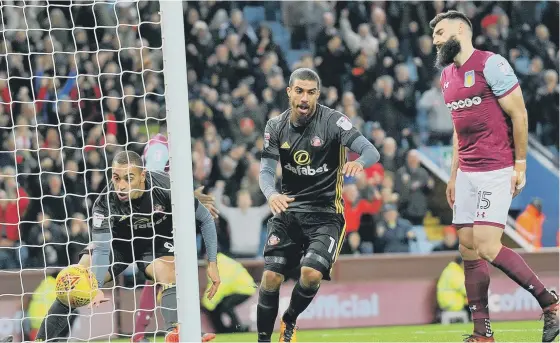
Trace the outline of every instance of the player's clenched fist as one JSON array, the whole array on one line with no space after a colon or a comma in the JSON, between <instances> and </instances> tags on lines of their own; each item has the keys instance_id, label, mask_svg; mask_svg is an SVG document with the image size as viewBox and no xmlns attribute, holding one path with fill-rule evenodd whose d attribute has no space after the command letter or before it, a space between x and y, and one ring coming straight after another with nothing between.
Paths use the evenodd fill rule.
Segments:
<instances>
[{"instance_id":1,"label":"player's clenched fist","mask_svg":"<svg viewBox=\"0 0 560 343\"><path fill-rule=\"evenodd\" d=\"M288 208L289 204L295 200L294 198L291 198L286 195L282 194L275 194L271 196L270 196L268 200L268 203L273 214L275 215L283 212Z\"/></svg>"},{"instance_id":2,"label":"player's clenched fist","mask_svg":"<svg viewBox=\"0 0 560 343\"><path fill-rule=\"evenodd\" d=\"M455 201L455 181L454 179L450 179L447 185L446 193L446 197L450 208L453 208L453 205Z\"/></svg>"},{"instance_id":3,"label":"player's clenched fist","mask_svg":"<svg viewBox=\"0 0 560 343\"><path fill-rule=\"evenodd\" d=\"M348 162L343 166L342 173L347 177L352 177L359 173L359 172L363 171L363 166L360 162L354 161L350 162Z\"/></svg>"}]
</instances>

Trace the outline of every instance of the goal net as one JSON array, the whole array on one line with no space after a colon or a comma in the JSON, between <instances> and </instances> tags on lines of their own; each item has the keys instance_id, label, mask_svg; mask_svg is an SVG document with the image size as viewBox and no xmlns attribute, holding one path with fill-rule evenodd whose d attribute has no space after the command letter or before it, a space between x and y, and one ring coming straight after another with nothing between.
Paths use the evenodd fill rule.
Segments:
<instances>
[{"instance_id":1,"label":"goal net","mask_svg":"<svg viewBox=\"0 0 560 343\"><path fill-rule=\"evenodd\" d=\"M148 140L159 133L165 134L166 111L165 107L160 9L158 1L5 1L0 5L0 135L2 147L0 159L0 336L14 335L16 341L32 339L55 296L53 276L66 265L78 263L80 251L88 244L92 213L90 207L110 179L108 172L113 156L121 150L133 150L141 155ZM116 280L110 291L104 294L112 299L93 311L84 307L71 327L70 340L92 340L132 333L139 295L146 279L132 265ZM147 331L152 332L165 329L157 308Z\"/></svg>"}]
</instances>

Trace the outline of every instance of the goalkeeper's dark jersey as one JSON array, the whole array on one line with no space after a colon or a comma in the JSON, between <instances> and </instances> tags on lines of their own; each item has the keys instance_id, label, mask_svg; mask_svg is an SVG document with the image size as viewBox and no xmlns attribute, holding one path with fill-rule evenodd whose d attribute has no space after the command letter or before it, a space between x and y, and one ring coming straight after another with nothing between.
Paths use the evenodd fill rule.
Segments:
<instances>
[{"instance_id":1,"label":"goalkeeper's dark jersey","mask_svg":"<svg viewBox=\"0 0 560 343\"><path fill-rule=\"evenodd\" d=\"M342 195L343 179L342 168L346 161L345 146L349 147L355 139L361 135L353 126L348 118L341 113L325 106L318 104L314 117L306 127L295 127L290 122L291 110L287 110L279 116L268 121L265 128L263 158L279 159L282 167L282 193L296 199L290 204L287 211L302 212L320 212L343 213L344 209Z\"/></svg>"},{"instance_id":2,"label":"goalkeeper's dark jersey","mask_svg":"<svg viewBox=\"0 0 560 343\"><path fill-rule=\"evenodd\" d=\"M152 238L156 235L171 238L173 232L171 210L171 196L169 175L163 172L146 171L145 192L140 198L129 201L120 201L116 195L112 182L104 189L95 202L93 208L94 230L111 231L113 239L121 239L128 240L139 237ZM195 206L198 207L198 201L195 197Z\"/></svg>"}]
</instances>

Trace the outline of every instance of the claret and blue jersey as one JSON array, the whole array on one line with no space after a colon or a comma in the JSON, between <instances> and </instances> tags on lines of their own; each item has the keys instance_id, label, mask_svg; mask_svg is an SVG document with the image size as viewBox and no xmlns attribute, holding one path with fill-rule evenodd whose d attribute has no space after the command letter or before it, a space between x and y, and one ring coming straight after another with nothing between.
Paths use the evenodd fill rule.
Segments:
<instances>
[{"instance_id":1,"label":"claret and blue jersey","mask_svg":"<svg viewBox=\"0 0 560 343\"><path fill-rule=\"evenodd\" d=\"M462 66L458 67L454 64L448 66L443 70L441 78L441 87L446 105L450 110L458 138L459 160L459 167L464 171L490 171L513 166L514 160L513 138L511 121L501 108L498 100L509 94L519 86L518 80L512 68L504 57L490 52L474 50L473 54Z\"/></svg>"}]
</instances>

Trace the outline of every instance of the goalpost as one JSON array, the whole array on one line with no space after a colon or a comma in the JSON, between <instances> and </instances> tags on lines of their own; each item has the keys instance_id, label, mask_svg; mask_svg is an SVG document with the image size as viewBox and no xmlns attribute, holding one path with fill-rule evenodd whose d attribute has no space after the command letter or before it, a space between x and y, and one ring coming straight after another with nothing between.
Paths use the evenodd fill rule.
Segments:
<instances>
[{"instance_id":1,"label":"goalpost","mask_svg":"<svg viewBox=\"0 0 560 343\"><path fill-rule=\"evenodd\" d=\"M170 148L171 186L173 198L173 215L176 252L177 298L179 322L181 326L180 336L181 341L190 342L200 341L201 334L200 325L200 310L197 254L194 206L192 165L187 76L183 14L183 2L179 1L160 0L160 6L162 21L163 55L166 92L166 102Z\"/></svg>"},{"instance_id":2,"label":"goalpost","mask_svg":"<svg viewBox=\"0 0 560 343\"><path fill-rule=\"evenodd\" d=\"M91 0L60 2L4 0L0 6L0 150L5 152L0 157L0 292L0 337L14 335L17 342L41 319L32 317L38 310L29 308L29 300L48 308L53 293L33 294L39 284L53 271L77 262L77 252L86 246L87 231L91 223L91 205L108 180L106 176L113 155L125 149L141 152L145 142L162 128L160 124L166 121L170 148L172 206L176 262L178 312L182 342L200 342L201 323L195 226L187 80L182 1ZM111 302L92 312L83 307L70 335L71 340L94 340L131 332L139 299L136 290L119 285L112 288ZM164 324L154 316L156 330L165 330Z\"/></svg>"}]
</instances>

